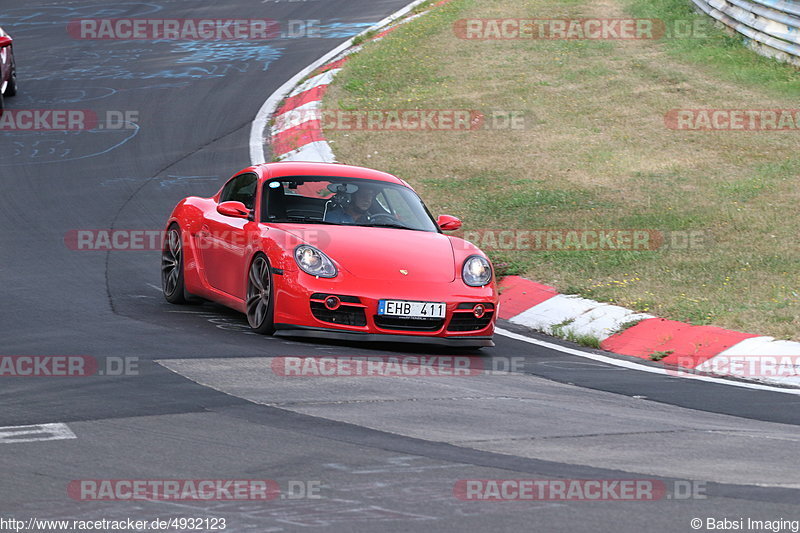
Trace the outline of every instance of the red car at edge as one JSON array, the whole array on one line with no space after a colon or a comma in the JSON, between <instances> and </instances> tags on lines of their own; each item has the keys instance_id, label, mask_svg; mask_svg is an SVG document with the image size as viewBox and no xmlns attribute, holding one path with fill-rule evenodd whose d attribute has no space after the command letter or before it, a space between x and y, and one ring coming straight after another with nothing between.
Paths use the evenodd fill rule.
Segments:
<instances>
[{"instance_id":1,"label":"red car at edge","mask_svg":"<svg viewBox=\"0 0 800 533\"><path fill-rule=\"evenodd\" d=\"M0 28L0 114L2 114L4 107L4 97L9 96L14 96L17 92L17 88L16 67L13 50L13 39Z\"/></svg>"},{"instance_id":2,"label":"red car at edge","mask_svg":"<svg viewBox=\"0 0 800 533\"><path fill-rule=\"evenodd\" d=\"M235 175L211 198L187 197L178 204L167 221L162 256L162 287L166 300L179 305L198 297L217 302L246 314L250 327L258 333L375 341L409 341L473 347L491 346L498 307L498 295L491 263L482 251L463 239L443 234L461 227L459 219L444 215L435 220L408 183L384 172L341 164L282 162L250 166Z\"/></svg>"}]
</instances>

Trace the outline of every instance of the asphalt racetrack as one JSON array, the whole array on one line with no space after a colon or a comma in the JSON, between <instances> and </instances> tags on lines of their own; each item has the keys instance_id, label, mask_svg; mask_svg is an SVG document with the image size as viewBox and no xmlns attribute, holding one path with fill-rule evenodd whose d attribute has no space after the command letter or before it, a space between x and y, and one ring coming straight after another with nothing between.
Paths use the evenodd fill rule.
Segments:
<instances>
[{"instance_id":1,"label":"asphalt racetrack","mask_svg":"<svg viewBox=\"0 0 800 533\"><path fill-rule=\"evenodd\" d=\"M414 377L290 378L276 374L273 358L286 356L465 355L424 346L366 345L257 336L249 331L245 317L214 304L180 307L168 304L160 293L159 250L78 251L71 237L78 230L160 230L174 204L186 195L212 195L229 176L250 164L248 146L251 121L266 98L289 78L330 49L404 6L406 0L209 1L156 0L144 3L77 1L3 0L0 23L14 38L21 92L5 102L10 110L91 110L99 118L96 129L72 131L0 131L1 356L89 356L100 362L105 374L82 377L0 377L0 518L86 520L199 518L223 521L227 532L330 531L493 531L592 532L693 531L691 519L743 520L800 520L798 461L800 398L794 394L689 380L610 365L497 334L496 346L467 354L491 371L468 377ZM77 39L66 30L71 20L102 17L155 19L271 18L288 27L290 21L319 20L319 36L219 42ZM82 480L272 480L282 489L272 500L100 500L77 495L71 487ZM632 480L663 489L653 498L568 498L555 495L518 501L481 501L491 485L477 483L472 501L461 490L471 480L541 480L553 486ZM14 437L14 426L58 424L32 430L28 438ZM107 361L128 363L126 372L111 372Z\"/></svg>"}]
</instances>

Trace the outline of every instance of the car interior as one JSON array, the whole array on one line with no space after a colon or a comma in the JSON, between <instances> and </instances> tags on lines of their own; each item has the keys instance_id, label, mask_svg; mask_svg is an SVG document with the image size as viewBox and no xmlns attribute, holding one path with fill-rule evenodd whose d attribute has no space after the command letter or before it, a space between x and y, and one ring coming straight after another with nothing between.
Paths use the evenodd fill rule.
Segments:
<instances>
[{"instance_id":1,"label":"car interior","mask_svg":"<svg viewBox=\"0 0 800 533\"><path fill-rule=\"evenodd\" d=\"M328 183L316 180L305 182L301 181L281 182L277 181L267 182L264 188L264 195L262 205L262 220L266 222L293 221L301 220L323 222L327 212L334 207L345 205L349 202L351 193L349 187L335 193L328 192L327 187ZM392 214L383 206L379 198L371 209L372 214ZM314 188L328 195L316 197L307 195L315 193Z\"/></svg>"}]
</instances>

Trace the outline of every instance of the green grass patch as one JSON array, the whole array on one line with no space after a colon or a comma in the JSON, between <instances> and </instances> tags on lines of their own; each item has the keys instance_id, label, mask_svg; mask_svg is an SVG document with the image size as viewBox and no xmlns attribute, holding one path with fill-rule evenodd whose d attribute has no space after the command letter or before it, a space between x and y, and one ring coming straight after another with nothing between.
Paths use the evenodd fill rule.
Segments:
<instances>
[{"instance_id":1,"label":"green grass patch","mask_svg":"<svg viewBox=\"0 0 800 533\"><path fill-rule=\"evenodd\" d=\"M776 60L761 56L745 47L744 38L737 35L733 36L714 24L713 19L694 10L692 0L627 0L627 10L630 15L640 18L654 18L663 20L667 28L667 35L662 39L672 56L701 65L730 80L744 85L762 88L789 96L797 96L800 92L800 70L788 66Z\"/></svg>"},{"instance_id":2,"label":"green grass patch","mask_svg":"<svg viewBox=\"0 0 800 533\"><path fill-rule=\"evenodd\" d=\"M657 351L653 352L648 356L650 360L655 361L660 361L675 352L669 350L667 351Z\"/></svg>"}]
</instances>

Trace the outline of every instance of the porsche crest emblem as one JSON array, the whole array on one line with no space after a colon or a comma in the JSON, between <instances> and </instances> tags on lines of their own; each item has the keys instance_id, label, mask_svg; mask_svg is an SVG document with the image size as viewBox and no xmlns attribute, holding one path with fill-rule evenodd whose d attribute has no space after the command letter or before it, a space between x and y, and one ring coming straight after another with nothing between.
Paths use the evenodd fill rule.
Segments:
<instances>
[{"instance_id":1,"label":"porsche crest emblem","mask_svg":"<svg viewBox=\"0 0 800 533\"><path fill-rule=\"evenodd\" d=\"M404 269L401 269L400 272L404 276L409 274L409 271Z\"/></svg>"}]
</instances>

